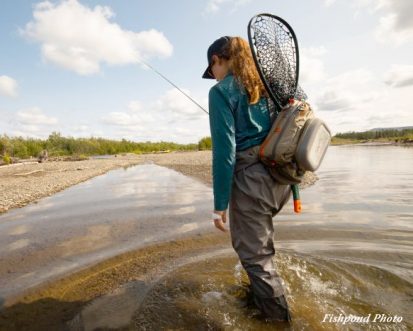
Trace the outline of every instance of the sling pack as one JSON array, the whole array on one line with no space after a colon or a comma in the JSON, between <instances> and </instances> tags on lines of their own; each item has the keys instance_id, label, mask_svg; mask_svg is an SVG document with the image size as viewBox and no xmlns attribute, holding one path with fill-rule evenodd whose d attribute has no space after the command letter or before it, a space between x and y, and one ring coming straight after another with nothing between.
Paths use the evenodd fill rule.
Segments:
<instances>
[{"instance_id":1,"label":"sling pack","mask_svg":"<svg viewBox=\"0 0 413 331\"><path fill-rule=\"evenodd\" d=\"M282 184L300 184L306 171L316 171L325 155L326 151L331 139L330 131L324 122L314 116L314 113L309 104L304 101L299 101L291 99L281 110L273 122L271 129L263 143L261 144L259 154L260 159L267 167L272 177L278 182Z\"/></svg>"},{"instance_id":2,"label":"sling pack","mask_svg":"<svg viewBox=\"0 0 413 331\"><path fill-rule=\"evenodd\" d=\"M260 159L268 168L271 175L280 183L293 185L298 193L297 184L301 182L306 170L314 171L318 168L325 154L331 138L330 132L326 125L319 119L315 118L313 111L306 101L307 97L305 93L298 83L299 73L299 53L298 42L294 31L286 21L275 15L263 13L253 16L248 25L248 38L254 61L258 72L268 94L270 114L272 109L278 115L273 123L270 131L260 149Z\"/></svg>"}]
</instances>

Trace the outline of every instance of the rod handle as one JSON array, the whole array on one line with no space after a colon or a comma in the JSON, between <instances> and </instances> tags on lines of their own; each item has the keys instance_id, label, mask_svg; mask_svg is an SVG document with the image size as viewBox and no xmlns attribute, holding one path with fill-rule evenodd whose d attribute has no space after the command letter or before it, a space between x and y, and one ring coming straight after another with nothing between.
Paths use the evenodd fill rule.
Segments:
<instances>
[{"instance_id":1,"label":"rod handle","mask_svg":"<svg viewBox=\"0 0 413 331\"><path fill-rule=\"evenodd\" d=\"M299 188L297 184L293 184L295 185L291 185L291 189L293 194L294 212L297 213L301 213L302 208L301 203L299 192Z\"/></svg>"}]
</instances>

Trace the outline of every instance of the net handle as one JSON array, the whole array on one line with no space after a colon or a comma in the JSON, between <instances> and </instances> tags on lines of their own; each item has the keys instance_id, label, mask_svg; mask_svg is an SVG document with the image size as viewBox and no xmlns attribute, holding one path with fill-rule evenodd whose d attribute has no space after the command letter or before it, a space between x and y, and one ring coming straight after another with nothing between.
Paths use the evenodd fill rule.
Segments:
<instances>
[{"instance_id":1,"label":"net handle","mask_svg":"<svg viewBox=\"0 0 413 331\"><path fill-rule=\"evenodd\" d=\"M291 33L295 47L296 63L296 73L294 91L293 96L296 93L298 84L299 74L299 51L298 42L294 31L290 25L283 19L275 15L267 13L258 14L251 18L248 24L248 37L249 43L254 61L260 77L264 85L272 100L281 108L285 105L280 105L280 101L277 98L272 92L270 87L263 73L256 54L254 50L255 46L252 39L251 26L254 20L260 17L269 17L278 21L282 23L288 30Z\"/></svg>"}]
</instances>

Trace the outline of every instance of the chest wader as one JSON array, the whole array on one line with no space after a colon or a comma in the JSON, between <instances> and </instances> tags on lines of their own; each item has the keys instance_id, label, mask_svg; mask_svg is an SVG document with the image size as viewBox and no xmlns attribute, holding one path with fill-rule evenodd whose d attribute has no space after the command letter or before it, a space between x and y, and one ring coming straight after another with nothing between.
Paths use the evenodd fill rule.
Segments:
<instances>
[{"instance_id":1,"label":"chest wader","mask_svg":"<svg viewBox=\"0 0 413 331\"><path fill-rule=\"evenodd\" d=\"M290 197L291 190L289 185L281 185L275 182L258 158L259 146L255 146L246 150L236 153L236 162L229 207L230 229L232 244L249 278L255 304L267 318L282 321L291 320L281 280L275 269L273 260L275 253L273 241L274 230L272 218L279 212Z\"/></svg>"}]
</instances>

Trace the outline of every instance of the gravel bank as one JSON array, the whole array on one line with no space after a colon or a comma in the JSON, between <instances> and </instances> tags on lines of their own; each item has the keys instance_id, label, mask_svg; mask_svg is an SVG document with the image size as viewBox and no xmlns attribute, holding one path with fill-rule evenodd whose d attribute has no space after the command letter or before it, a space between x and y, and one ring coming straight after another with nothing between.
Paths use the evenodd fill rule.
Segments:
<instances>
[{"instance_id":1,"label":"gravel bank","mask_svg":"<svg viewBox=\"0 0 413 331\"><path fill-rule=\"evenodd\" d=\"M163 154L147 154L142 156L142 160L145 162L150 162L173 169L186 175L193 177L210 186L212 186L212 155L211 151L199 151L197 152L186 152ZM303 189L315 183L318 178L314 173L307 172L302 183L299 188Z\"/></svg>"},{"instance_id":2,"label":"gravel bank","mask_svg":"<svg viewBox=\"0 0 413 331\"><path fill-rule=\"evenodd\" d=\"M212 156L211 151L199 151L195 152L176 152L161 154L149 154L139 155L129 154L103 159L93 159L81 161L58 161L41 163L19 164L0 167L0 214L12 208L21 207L91 178L105 173L110 170L122 167L126 167L144 163L151 163L170 168L201 181L207 185L212 187L212 176L211 172ZM313 174L308 174L304 180L303 188L314 183L318 178Z\"/></svg>"},{"instance_id":3,"label":"gravel bank","mask_svg":"<svg viewBox=\"0 0 413 331\"><path fill-rule=\"evenodd\" d=\"M167 167L192 177L212 187L212 173L211 169L212 161L212 151L198 151L196 152L179 152L164 154L146 154L141 156L143 162L152 162L161 166Z\"/></svg>"},{"instance_id":4,"label":"gravel bank","mask_svg":"<svg viewBox=\"0 0 413 331\"><path fill-rule=\"evenodd\" d=\"M21 207L38 200L44 197L49 196L66 188L105 173L110 170L121 167L125 167L141 163L141 159L138 155L129 154L122 156L112 157L108 159L93 159L81 161L61 161L38 163L20 164L16 164L0 167L0 213L8 210L12 208Z\"/></svg>"}]
</instances>

